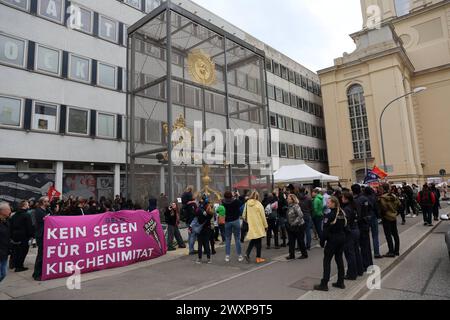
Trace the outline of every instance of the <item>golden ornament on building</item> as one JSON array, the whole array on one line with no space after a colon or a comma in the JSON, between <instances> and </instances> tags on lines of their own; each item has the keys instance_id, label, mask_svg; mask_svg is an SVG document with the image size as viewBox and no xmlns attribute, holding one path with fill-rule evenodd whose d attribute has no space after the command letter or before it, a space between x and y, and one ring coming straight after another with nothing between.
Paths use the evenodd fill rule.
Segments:
<instances>
[{"instance_id":1,"label":"golden ornament on building","mask_svg":"<svg viewBox=\"0 0 450 320\"><path fill-rule=\"evenodd\" d=\"M215 64L207 54L200 49L192 50L188 55L188 69L191 76L194 81L200 84L205 85L213 85L216 81L216 75Z\"/></svg>"}]
</instances>

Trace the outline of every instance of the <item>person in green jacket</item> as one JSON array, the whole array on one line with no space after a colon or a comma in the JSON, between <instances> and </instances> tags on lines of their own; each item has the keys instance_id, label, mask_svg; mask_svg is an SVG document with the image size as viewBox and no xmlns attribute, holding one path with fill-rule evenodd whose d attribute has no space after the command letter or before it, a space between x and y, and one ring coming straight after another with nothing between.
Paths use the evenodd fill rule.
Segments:
<instances>
[{"instance_id":1,"label":"person in green jacket","mask_svg":"<svg viewBox=\"0 0 450 320\"><path fill-rule=\"evenodd\" d=\"M218 229L215 230L215 240L218 241L219 234L219 230L222 240L221 245L225 245L225 220L226 210L222 203L217 203L215 206L216 213L217 215Z\"/></svg>"},{"instance_id":2,"label":"person in green jacket","mask_svg":"<svg viewBox=\"0 0 450 320\"><path fill-rule=\"evenodd\" d=\"M312 191L313 203L313 209L312 220L317 233L320 240L322 240L322 234L323 218L324 214L323 213L324 209L323 202L323 197L320 191L322 191L321 190L317 188Z\"/></svg>"}]
</instances>

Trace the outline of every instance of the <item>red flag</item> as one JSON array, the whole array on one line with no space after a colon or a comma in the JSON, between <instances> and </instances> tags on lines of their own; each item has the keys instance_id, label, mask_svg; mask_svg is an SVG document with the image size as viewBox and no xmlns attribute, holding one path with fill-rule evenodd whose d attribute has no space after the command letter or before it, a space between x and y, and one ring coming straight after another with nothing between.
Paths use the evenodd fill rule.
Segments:
<instances>
[{"instance_id":1,"label":"red flag","mask_svg":"<svg viewBox=\"0 0 450 320\"><path fill-rule=\"evenodd\" d=\"M380 177L380 179L385 179L388 175L388 174L376 166L374 166L374 168L372 170L373 173Z\"/></svg>"},{"instance_id":2,"label":"red flag","mask_svg":"<svg viewBox=\"0 0 450 320\"><path fill-rule=\"evenodd\" d=\"M53 199L54 198L59 198L61 195L61 193L57 191L55 187L53 186L51 186L48 191L47 197L48 196L50 203Z\"/></svg>"}]
</instances>

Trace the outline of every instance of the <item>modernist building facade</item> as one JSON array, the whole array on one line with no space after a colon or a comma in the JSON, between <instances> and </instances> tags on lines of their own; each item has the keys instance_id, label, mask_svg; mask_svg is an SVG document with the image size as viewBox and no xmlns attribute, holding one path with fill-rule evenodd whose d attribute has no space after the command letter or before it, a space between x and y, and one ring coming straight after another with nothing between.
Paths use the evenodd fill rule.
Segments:
<instances>
[{"instance_id":1,"label":"modernist building facade","mask_svg":"<svg viewBox=\"0 0 450 320\"><path fill-rule=\"evenodd\" d=\"M331 174L340 176L345 184L359 182L364 179L365 169L383 165L383 150L380 127L383 131L386 166L391 181L415 183L422 183L429 178L440 177L447 182L450 169L450 153L446 152L450 137L450 128L448 124L450 91L450 2L425 0L421 1L397 0L386 1L362 0L361 4L364 21L363 29L351 35L357 46L355 51L336 59L333 67L319 71L325 108L329 162ZM410 94L416 90L425 87L426 91ZM407 96L395 101L386 108L391 101L402 96Z\"/></svg>"},{"instance_id":2,"label":"modernist building facade","mask_svg":"<svg viewBox=\"0 0 450 320\"><path fill-rule=\"evenodd\" d=\"M0 0L0 68L2 79L0 86L0 198L11 201L44 195L52 183L65 195L101 198L125 192L127 146L126 148L127 28L160 5L160 0L129 1L106 0L102 1L24 0ZM263 50L268 58L266 62L271 127L281 129L279 146L275 152L281 156L281 164L306 163L321 171L327 171L327 155L318 76L302 66L220 18L190 1L182 1L180 6ZM164 121L153 115L144 115L134 127L135 138L158 146L166 143ZM151 164L158 167L157 174L147 177L149 187L146 193L155 195L166 191L167 171L157 162ZM190 182L200 188L201 168L176 173L175 180L180 180L180 186ZM205 104L210 108L220 109L220 101L202 99L194 94L193 99L180 101L197 109ZM245 122L260 122L262 117L250 111L237 114ZM248 90L255 84L250 76L235 74L236 80ZM152 50L151 55L164 64L165 56L155 48L143 46L141 50ZM175 66L183 64L182 57L175 57L171 59ZM185 99L185 92L179 91L179 99Z\"/></svg>"}]
</instances>

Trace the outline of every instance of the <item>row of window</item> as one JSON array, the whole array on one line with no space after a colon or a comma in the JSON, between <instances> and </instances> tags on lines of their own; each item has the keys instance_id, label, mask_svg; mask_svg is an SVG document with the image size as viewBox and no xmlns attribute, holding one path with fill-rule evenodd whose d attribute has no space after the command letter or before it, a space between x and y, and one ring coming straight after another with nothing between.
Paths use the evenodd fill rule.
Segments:
<instances>
[{"instance_id":1,"label":"row of window","mask_svg":"<svg viewBox=\"0 0 450 320\"><path fill-rule=\"evenodd\" d=\"M323 149L319 149L315 148L284 143L279 143L279 154L280 158L285 158L302 160L311 161L319 161L324 162L328 160L327 150Z\"/></svg>"},{"instance_id":2,"label":"row of window","mask_svg":"<svg viewBox=\"0 0 450 320\"><path fill-rule=\"evenodd\" d=\"M324 140L326 140L325 128L315 126L311 124L298 120L272 113L270 113L270 125L271 127L296 133Z\"/></svg>"},{"instance_id":3,"label":"row of window","mask_svg":"<svg viewBox=\"0 0 450 320\"><path fill-rule=\"evenodd\" d=\"M268 84L268 97L279 102L303 111L314 115L320 118L324 117L323 116L323 107L315 103L309 101L279 88Z\"/></svg>"},{"instance_id":4,"label":"row of window","mask_svg":"<svg viewBox=\"0 0 450 320\"><path fill-rule=\"evenodd\" d=\"M8 35L0 34L0 63L28 69L51 75L70 79L76 81L100 86L106 88L116 90L126 90L122 83L125 83L126 76L122 68L64 51Z\"/></svg>"},{"instance_id":5,"label":"row of window","mask_svg":"<svg viewBox=\"0 0 450 320\"><path fill-rule=\"evenodd\" d=\"M63 0L0 0L0 2L59 24L63 24L72 29L80 31L120 45L126 46L127 37L126 26L122 23L115 20L76 3Z\"/></svg>"},{"instance_id":6,"label":"row of window","mask_svg":"<svg viewBox=\"0 0 450 320\"><path fill-rule=\"evenodd\" d=\"M0 96L0 127L20 128L42 132L68 134L87 136L92 136L110 139L121 139L123 135L122 128L122 116L114 114L81 108L61 105L33 100L1 95Z\"/></svg>"},{"instance_id":7,"label":"row of window","mask_svg":"<svg viewBox=\"0 0 450 320\"><path fill-rule=\"evenodd\" d=\"M124 3L128 5L145 13L148 13L160 6L162 2L162 0L117 0Z\"/></svg>"},{"instance_id":8,"label":"row of window","mask_svg":"<svg viewBox=\"0 0 450 320\"><path fill-rule=\"evenodd\" d=\"M321 97L321 91L320 84L317 83L294 71L273 60L266 58L266 70L290 82L311 92Z\"/></svg>"}]
</instances>

